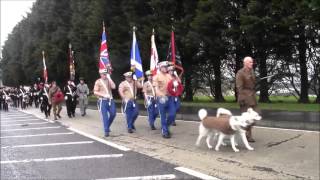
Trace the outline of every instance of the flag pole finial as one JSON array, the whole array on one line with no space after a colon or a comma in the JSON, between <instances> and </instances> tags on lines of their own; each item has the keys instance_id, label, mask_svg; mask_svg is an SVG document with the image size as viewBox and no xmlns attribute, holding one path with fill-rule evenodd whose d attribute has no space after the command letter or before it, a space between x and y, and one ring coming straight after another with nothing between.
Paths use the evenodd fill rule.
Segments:
<instances>
[{"instance_id":1,"label":"flag pole finial","mask_svg":"<svg viewBox=\"0 0 320 180\"><path fill-rule=\"evenodd\" d=\"M45 53L43 49L42 53L43 57Z\"/></svg>"},{"instance_id":2,"label":"flag pole finial","mask_svg":"<svg viewBox=\"0 0 320 180\"><path fill-rule=\"evenodd\" d=\"M133 31L136 31L137 29L137 27L135 26L133 26Z\"/></svg>"},{"instance_id":3,"label":"flag pole finial","mask_svg":"<svg viewBox=\"0 0 320 180\"><path fill-rule=\"evenodd\" d=\"M69 49L73 48L72 47L72 44L70 42L69 44Z\"/></svg>"},{"instance_id":4,"label":"flag pole finial","mask_svg":"<svg viewBox=\"0 0 320 180\"><path fill-rule=\"evenodd\" d=\"M153 27L152 32L152 34L155 34L155 31Z\"/></svg>"},{"instance_id":5,"label":"flag pole finial","mask_svg":"<svg viewBox=\"0 0 320 180\"><path fill-rule=\"evenodd\" d=\"M104 32L106 28L105 27L105 23L103 19L103 30Z\"/></svg>"}]
</instances>

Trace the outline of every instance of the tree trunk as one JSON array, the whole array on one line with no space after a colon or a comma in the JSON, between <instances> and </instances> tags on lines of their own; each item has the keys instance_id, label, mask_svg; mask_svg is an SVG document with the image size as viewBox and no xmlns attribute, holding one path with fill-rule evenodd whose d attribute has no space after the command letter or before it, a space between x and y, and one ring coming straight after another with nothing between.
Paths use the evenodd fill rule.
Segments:
<instances>
[{"instance_id":1,"label":"tree trunk","mask_svg":"<svg viewBox=\"0 0 320 180\"><path fill-rule=\"evenodd\" d=\"M215 88L214 86L215 92L215 100L213 101L218 102L223 102L225 101L222 94L222 90L221 75L221 60L219 58L215 58L214 71L215 78L214 80Z\"/></svg>"},{"instance_id":2,"label":"tree trunk","mask_svg":"<svg viewBox=\"0 0 320 180\"><path fill-rule=\"evenodd\" d=\"M192 69L190 65L186 65L185 67L184 65L185 74L184 72L185 80L185 84L184 89L185 87L185 94L186 92L184 99L186 101L193 101L193 97L192 82ZM188 60L187 62L189 62Z\"/></svg>"},{"instance_id":3,"label":"tree trunk","mask_svg":"<svg viewBox=\"0 0 320 180\"><path fill-rule=\"evenodd\" d=\"M264 79L259 82L260 84L260 93L259 102L263 102L266 103L270 102L269 97L268 90L268 86L267 79ZM259 53L258 51L259 64L260 78L266 77L267 75L266 57L266 56L262 49Z\"/></svg>"},{"instance_id":4,"label":"tree trunk","mask_svg":"<svg viewBox=\"0 0 320 180\"><path fill-rule=\"evenodd\" d=\"M306 54L307 46L304 31L305 26L300 25L299 36L298 48L299 54L300 75L301 77L300 81L301 85L301 88L299 102L302 103L309 103L308 92L309 87L308 80L308 76L306 60Z\"/></svg>"}]
</instances>

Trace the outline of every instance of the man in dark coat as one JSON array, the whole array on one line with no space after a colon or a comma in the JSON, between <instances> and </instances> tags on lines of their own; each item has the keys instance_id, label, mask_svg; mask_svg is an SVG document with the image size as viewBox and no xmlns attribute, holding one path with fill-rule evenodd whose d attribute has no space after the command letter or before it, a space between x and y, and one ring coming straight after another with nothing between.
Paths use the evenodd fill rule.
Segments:
<instances>
[{"instance_id":1,"label":"man in dark coat","mask_svg":"<svg viewBox=\"0 0 320 180\"><path fill-rule=\"evenodd\" d=\"M255 77L253 69L253 59L250 57L245 57L243 61L243 68L238 71L236 75L236 84L238 95L238 102L240 106L240 111L242 112L246 112L249 107L253 108L256 112L260 112L257 108L256 94L255 89ZM246 135L249 142L255 142L255 141L252 137L252 126L248 127Z\"/></svg>"}]
</instances>

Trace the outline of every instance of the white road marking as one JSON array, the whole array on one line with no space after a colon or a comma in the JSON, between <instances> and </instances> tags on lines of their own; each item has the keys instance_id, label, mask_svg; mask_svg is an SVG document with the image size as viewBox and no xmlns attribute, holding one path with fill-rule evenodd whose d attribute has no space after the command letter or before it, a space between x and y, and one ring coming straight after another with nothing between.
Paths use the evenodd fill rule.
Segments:
<instances>
[{"instance_id":1,"label":"white road marking","mask_svg":"<svg viewBox=\"0 0 320 180\"><path fill-rule=\"evenodd\" d=\"M17 122L30 121L39 121L43 119L39 119L33 118L35 119L31 119L17 120L11 120L1 121L1 123L4 122Z\"/></svg>"},{"instance_id":2,"label":"white road marking","mask_svg":"<svg viewBox=\"0 0 320 180\"><path fill-rule=\"evenodd\" d=\"M279 130L292 131L302 132L313 133L320 133L319 131L314 131L306 130L292 129L278 128L268 127L258 126L254 126L254 128L269 129Z\"/></svg>"},{"instance_id":3,"label":"white road marking","mask_svg":"<svg viewBox=\"0 0 320 180\"><path fill-rule=\"evenodd\" d=\"M84 156L80 156L62 157L52 158L34 159L17 160L7 161L1 161L1 164L21 163L38 162L45 162L60 161L73 160L90 159L108 158L116 158L121 157L124 155L122 154L106 154L102 155L98 155Z\"/></svg>"},{"instance_id":4,"label":"white road marking","mask_svg":"<svg viewBox=\"0 0 320 180\"><path fill-rule=\"evenodd\" d=\"M112 142L108 141L105 140L92 135L81 131L70 127L71 128L67 128L70 130L77 133L92 139L105 144L113 147L123 151L130 151L130 149L126 147L116 144Z\"/></svg>"},{"instance_id":5,"label":"white road marking","mask_svg":"<svg viewBox=\"0 0 320 180\"><path fill-rule=\"evenodd\" d=\"M58 133L42 134L26 135L22 135L10 136L6 136L0 137L1 139L8 138L24 138L31 137L46 136L50 136L65 135L71 135L76 133L73 132L70 132L66 133Z\"/></svg>"},{"instance_id":6,"label":"white road marking","mask_svg":"<svg viewBox=\"0 0 320 180\"><path fill-rule=\"evenodd\" d=\"M32 130L47 129L53 129L62 127L60 126L55 126L53 127L48 127L34 128L29 128L17 129L13 129L1 130L1 132L17 131L21 131Z\"/></svg>"},{"instance_id":7,"label":"white road marking","mask_svg":"<svg viewBox=\"0 0 320 180\"><path fill-rule=\"evenodd\" d=\"M60 143L56 143L40 144L34 144L24 145L8 146L1 147L1 149L14 148L20 148L33 147L37 147L52 146L56 146L69 145L84 144L90 144L94 142L95 141L79 141L77 142L70 142Z\"/></svg>"},{"instance_id":8,"label":"white road marking","mask_svg":"<svg viewBox=\"0 0 320 180\"><path fill-rule=\"evenodd\" d=\"M32 123L18 124L12 124L0 125L3 127L16 126L30 125L43 124L47 124L50 122L40 122L38 123Z\"/></svg>"},{"instance_id":9,"label":"white road marking","mask_svg":"<svg viewBox=\"0 0 320 180\"><path fill-rule=\"evenodd\" d=\"M114 178L100 179L96 179L99 180L155 180L170 179L174 179L177 177L173 174L167 174L163 175L157 175L147 176L143 176L127 177Z\"/></svg>"},{"instance_id":10,"label":"white road marking","mask_svg":"<svg viewBox=\"0 0 320 180\"><path fill-rule=\"evenodd\" d=\"M23 115L10 115L2 116L2 118L23 118L34 117L34 116L30 114L27 114Z\"/></svg>"},{"instance_id":11,"label":"white road marking","mask_svg":"<svg viewBox=\"0 0 320 180\"><path fill-rule=\"evenodd\" d=\"M192 170L184 167L175 167L177 168L173 168L177 170L193 176L197 177L201 179L208 180L220 180L220 179L215 177L204 174L197 171Z\"/></svg>"}]
</instances>

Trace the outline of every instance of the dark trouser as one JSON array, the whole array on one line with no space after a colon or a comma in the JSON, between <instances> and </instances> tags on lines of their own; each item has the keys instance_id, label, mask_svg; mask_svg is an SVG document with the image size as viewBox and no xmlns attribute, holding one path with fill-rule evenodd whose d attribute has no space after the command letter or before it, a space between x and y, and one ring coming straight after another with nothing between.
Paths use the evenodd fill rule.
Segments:
<instances>
[{"instance_id":1,"label":"dark trouser","mask_svg":"<svg viewBox=\"0 0 320 180\"><path fill-rule=\"evenodd\" d=\"M44 113L46 117L46 119L49 115L50 117L51 105L48 104L48 102L42 102L40 106L41 111L44 112Z\"/></svg>"},{"instance_id":2,"label":"dark trouser","mask_svg":"<svg viewBox=\"0 0 320 180\"><path fill-rule=\"evenodd\" d=\"M69 98L66 100L67 113L69 117L72 116L74 116L75 115L76 101L75 99Z\"/></svg>"},{"instance_id":3,"label":"dark trouser","mask_svg":"<svg viewBox=\"0 0 320 180\"><path fill-rule=\"evenodd\" d=\"M241 113L245 112L249 109L247 108L252 108L252 109L260 114L261 114L260 110L258 109L257 105L249 106L251 105L244 104L240 104L240 109ZM247 130L246 135L248 138L252 138L252 129L254 125L253 123L252 125L248 126L246 130Z\"/></svg>"}]
</instances>

